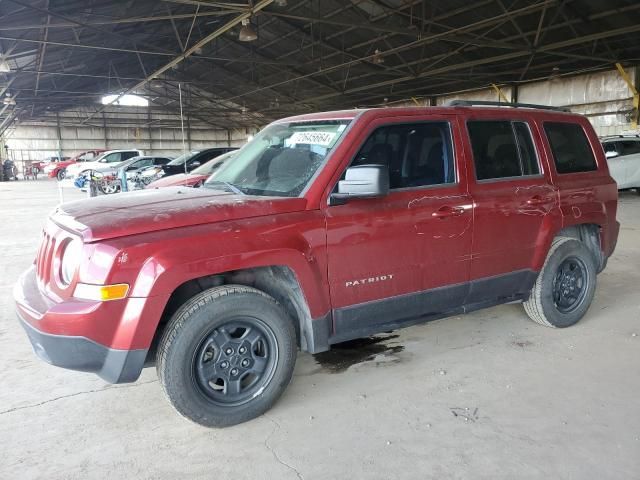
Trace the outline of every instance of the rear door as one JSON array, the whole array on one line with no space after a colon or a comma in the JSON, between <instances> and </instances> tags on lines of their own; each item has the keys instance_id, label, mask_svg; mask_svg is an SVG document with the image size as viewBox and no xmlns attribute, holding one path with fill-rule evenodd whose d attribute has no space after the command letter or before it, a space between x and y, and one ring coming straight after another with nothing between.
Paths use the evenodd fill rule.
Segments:
<instances>
[{"instance_id":1,"label":"rear door","mask_svg":"<svg viewBox=\"0 0 640 480\"><path fill-rule=\"evenodd\" d=\"M474 169L473 177L470 181L470 190L474 203L474 233L472 251L470 292L466 303L473 304L500 301L529 289L535 276L533 268L536 249L545 239L544 227L548 217L558 206L557 192L544 171L541 159L542 145L534 141L536 126L525 117L517 118L488 119L480 117L467 121L468 146Z\"/></svg>"},{"instance_id":2,"label":"rear door","mask_svg":"<svg viewBox=\"0 0 640 480\"><path fill-rule=\"evenodd\" d=\"M389 194L383 198L355 199L343 204L326 206L328 265L336 338L344 339L383 329L383 325L397 325L411 321L419 316L444 312L461 305L466 295L472 230L472 203L467 191L466 173L460 152L459 129L454 115L429 116L429 121L419 122L413 117L375 120L369 127L366 140L350 164L386 164L391 174Z\"/></svg>"}]
</instances>

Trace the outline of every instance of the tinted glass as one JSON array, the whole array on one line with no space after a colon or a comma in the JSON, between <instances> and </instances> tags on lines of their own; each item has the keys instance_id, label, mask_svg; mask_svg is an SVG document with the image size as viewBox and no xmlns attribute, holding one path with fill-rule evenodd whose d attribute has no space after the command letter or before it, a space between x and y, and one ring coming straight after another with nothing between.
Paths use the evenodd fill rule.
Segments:
<instances>
[{"instance_id":1,"label":"tinted glass","mask_svg":"<svg viewBox=\"0 0 640 480\"><path fill-rule=\"evenodd\" d=\"M185 161L201 152L199 151L192 151L181 155L176 158L168 163L168 165L180 165L184 164Z\"/></svg>"},{"instance_id":2,"label":"tinted glass","mask_svg":"<svg viewBox=\"0 0 640 480\"><path fill-rule=\"evenodd\" d=\"M640 153L640 141L628 140L630 141L623 141L619 142L621 154L622 156L627 155L631 155Z\"/></svg>"},{"instance_id":3,"label":"tinted glass","mask_svg":"<svg viewBox=\"0 0 640 480\"><path fill-rule=\"evenodd\" d=\"M220 167L229 159L236 153L234 152L229 152L224 154L223 154L193 170L191 173L197 175L210 175L216 170Z\"/></svg>"},{"instance_id":4,"label":"tinted glass","mask_svg":"<svg viewBox=\"0 0 640 480\"><path fill-rule=\"evenodd\" d=\"M449 124L445 122L431 122L427 123L391 125L379 128L372 133L352 162L352 166L368 164L383 164L389 167L391 189L405 188L452 183L455 181L453 153Z\"/></svg>"},{"instance_id":5,"label":"tinted glass","mask_svg":"<svg viewBox=\"0 0 640 480\"><path fill-rule=\"evenodd\" d=\"M511 122L507 121L471 121L467 124L471 141L477 179L481 180L521 176L522 172L517 146Z\"/></svg>"},{"instance_id":6,"label":"tinted glass","mask_svg":"<svg viewBox=\"0 0 640 480\"><path fill-rule=\"evenodd\" d=\"M530 130L527 124L523 122L514 122L513 127L516 135L521 162L522 175L536 175L540 173L539 165L534 145L532 139Z\"/></svg>"},{"instance_id":7,"label":"tinted glass","mask_svg":"<svg viewBox=\"0 0 640 480\"><path fill-rule=\"evenodd\" d=\"M555 123L545 122L544 126L553 154L557 172L561 174L590 171L596 170L597 166L593 152L583 129L580 125L569 123Z\"/></svg>"}]
</instances>

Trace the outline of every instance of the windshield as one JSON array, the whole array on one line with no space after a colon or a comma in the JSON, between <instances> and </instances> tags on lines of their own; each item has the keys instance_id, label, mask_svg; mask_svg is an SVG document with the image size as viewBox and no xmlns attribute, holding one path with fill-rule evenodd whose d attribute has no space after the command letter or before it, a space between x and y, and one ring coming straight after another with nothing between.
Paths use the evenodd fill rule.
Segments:
<instances>
[{"instance_id":1,"label":"windshield","mask_svg":"<svg viewBox=\"0 0 640 480\"><path fill-rule=\"evenodd\" d=\"M203 185L208 188L220 188L220 183L231 185L243 193L250 195L279 196L294 197L300 195L326 158L346 129L350 120L325 120L323 121L284 123L273 124L261 131L254 139L235 154L232 161L226 163Z\"/></svg>"},{"instance_id":2,"label":"windshield","mask_svg":"<svg viewBox=\"0 0 640 480\"><path fill-rule=\"evenodd\" d=\"M237 152L233 151L219 156L207 162L199 167L195 169L189 173L196 175L211 175L214 171L218 169Z\"/></svg>"},{"instance_id":3,"label":"windshield","mask_svg":"<svg viewBox=\"0 0 640 480\"><path fill-rule=\"evenodd\" d=\"M187 160L193 156L199 153L201 151L192 151L183 154L174 159L166 165L181 165Z\"/></svg>"}]
</instances>

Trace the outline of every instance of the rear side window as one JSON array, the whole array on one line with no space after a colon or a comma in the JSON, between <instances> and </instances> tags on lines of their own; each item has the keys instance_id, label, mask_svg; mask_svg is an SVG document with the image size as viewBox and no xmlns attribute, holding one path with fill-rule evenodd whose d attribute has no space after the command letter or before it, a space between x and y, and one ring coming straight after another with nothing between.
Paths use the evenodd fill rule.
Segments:
<instances>
[{"instance_id":1,"label":"rear side window","mask_svg":"<svg viewBox=\"0 0 640 480\"><path fill-rule=\"evenodd\" d=\"M557 172L561 174L593 171L597 169L597 166L594 155L583 128L579 124L566 123L544 122L544 128L551 147Z\"/></svg>"},{"instance_id":2,"label":"rear side window","mask_svg":"<svg viewBox=\"0 0 640 480\"><path fill-rule=\"evenodd\" d=\"M536 175L540 173L539 164L528 125L523 122L497 121L469 121L467 125L471 141L477 180L486 180L529 175Z\"/></svg>"},{"instance_id":3,"label":"rear side window","mask_svg":"<svg viewBox=\"0 0 640 480\"><path fill-rule=\"evenodd\" d=\"M620 148L619 148L621 156L631 155L640 153L640 141L629 140L629 141L619 141Z\"/></svg>"},{"instance_id":4,"label":"rear side window","mask_svg":"<svg viewBox=\"0 0 640 480\"><path fill-rule=\"evenodd\" d=\"M105 159L106 163L111 163L120 162L125 159L123 159L120 152L116 152L106 156Z\"/></svg>"}]
</instances>

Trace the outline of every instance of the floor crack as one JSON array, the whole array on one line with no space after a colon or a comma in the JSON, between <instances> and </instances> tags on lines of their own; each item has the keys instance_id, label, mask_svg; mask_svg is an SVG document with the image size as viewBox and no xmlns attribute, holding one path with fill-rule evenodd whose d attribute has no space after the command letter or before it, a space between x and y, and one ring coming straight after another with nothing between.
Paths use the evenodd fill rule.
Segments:
<instances>
[{"instance_id":1,"label":"floor crack","mask_svg":"<svg viewBox=\"0 0 640 480\"><path fill-rule=\"evenodd\" d=\"M103 392L117 389L137 387L143 385L158 382L158 379L150 381L113 387L108 386L98 389L83 391L65 395L46 400L39 403L11 408L7 410L0 411L0 415L8 414L16 411L34 408L63 399L86 394Z\"/></svg>"},{"instance_id":2,"label":"floor crack","mask_svg":"<svg viewBox=\"0 0 640 480\"><path fill-rule=\"evenodd\" d=\"M281 459L273 448L268 442L271 438L280 428L280 424L276 421L265 414L264 417L266 418L274 424L274 428L266 438L264 442L265 447L271 452L275 460L282 465L286 467L292 471L296 474L299 480L304 480L303 475L293 466L289 464Z\"/></svg>"}]
</instances>

